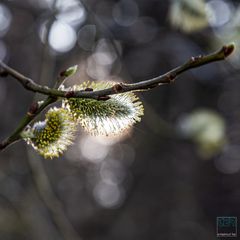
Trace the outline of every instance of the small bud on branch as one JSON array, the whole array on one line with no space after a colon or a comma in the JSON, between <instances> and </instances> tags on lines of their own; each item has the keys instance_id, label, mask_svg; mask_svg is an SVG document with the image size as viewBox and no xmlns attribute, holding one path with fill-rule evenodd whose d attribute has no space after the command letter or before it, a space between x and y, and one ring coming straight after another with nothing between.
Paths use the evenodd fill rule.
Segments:
<instances>
[{"instance_id":1,"label":"small bud on branch","mask_svg":"<svg viewBox=\"0 0 240 240\"><path fill-rule=\"evenodd\" d=\"M136 83L128 84L122 83L118 83L112 86L105 86L106 88L100 90L90 86L86 86L82 89L72 90L67 89L63 90L59 87L66 78L76 73L77 69L77 66L71 67L60 74L60 79L58 79L55 85L55 88L51 88L37 84L31 79L23 75L0 61L0 67L1 69L0 76L5 77L7 73L15 79L27 90L43 94L49 97L44 101L42 105L38 106L34 104L30 107L29 111L12 134L0 144L0 150L2 150L11 144L21 139L21 133L37 115L41 113L46 107L55 102L60 98L69 99L79 99L80 101L84 100L91 99L97 102L100 100L106 100L101 102L108 102L115 98L110 98L110 95L120 95L124 93L129 94L134 94L131 92L140 91L146 91L161 85L171 83L175 80L177 76L184 72L197 67L214 62L223 60L229 56L234 51L235 45L232 43L224 46L218 51L205 56L203 55L191 58L184 64L164 74L154 78ZM139 121L142 114L140 110L138 115L136 115L136 119L133 121ZM134 107L141 109L141 102ZM110 132L106 132L107 135Z\"/></svg>"}]
</instances>

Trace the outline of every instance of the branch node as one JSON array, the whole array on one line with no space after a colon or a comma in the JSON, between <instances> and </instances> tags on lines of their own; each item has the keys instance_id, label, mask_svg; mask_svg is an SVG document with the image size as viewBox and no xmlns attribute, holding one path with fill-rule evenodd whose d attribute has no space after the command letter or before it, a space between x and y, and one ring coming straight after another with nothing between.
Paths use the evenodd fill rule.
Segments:
<instances>
[{"instance_id":1,"label":"branch node","mask_svg":"<svg viewBox=\"0 0 240 240\"><path fill-rule=\"evenodd\" d=\"M167 79L169 83L173 83L175 79L177 76L177 75L173 73L168 75L167 74Z\"/></svg>"},{"instance_id":2,"label":"branch node","mask_svg":"<svg viewBox=\"0 0 240 240\"><path fill-rule=\"evenodd\" d=\"M97 100L105 101L110 99L110 96L99 96L98 95Z\"/></svg>"},{"instance_id":3,"label":"branch node","mask_svg":"<svg viewBox=\"0 0 240 240\"><path fill-rule=\"evenodd\" d=\"M34 116L39 108L39 104L37 102L33 102L30 107L28 112L26 113L30 116Z\"/></svg>"},{"instance_id":4,"label":"branch node","mask_svg":"<svg viewBox=\"0 0 240 240\"><path fill-rule=\"evenodd\" d=\"M235 45L232 43L224 46L218 51L205 56L201 56L193 57L184 64L160 76L147 80L137 83L129 84L117 83L113 86L109 88L95 91L92 93L93 89L87 87L85 90L73 91L64 91L58 88L58 84L62 82L65 78L75 73L77 69L77 66L70 67L70 68L60 74L64 78L59 80L57 87L51 88L37 84L31 79L26 77L15 70L7 66L7 65L0 61L0 76L8 73L23 85L26 89L34 92L38 92L49 96L44 102L43 105L35 105L36 103L31 106L27 114L11 136L4 140L0 145L0 150L5 148L12 143L13 143L20 139L19 135L26 126L46 107L50 104L56 101L59 97L64 98L87 98L106 101L106 100L110 99L110 95L119 93L146 90L156 87L163 84L172 83L178 75L189 70L203 65L222 60L229 56L235 49Z\"/></svg>"},{"instance_id":5,"label":"branch node","mask_svg":"<svg viewBox=\"0 0 240 240\"><path fill-rule=\"evenodd\" d=\"M117 83L119 84L115 84L112 88L114 92L114 93L118 93L122 91L123 89L123 84L121 83Z\"/></svg>"},{"instance_id":6,"label":"branch node","mask_svg":"<svg viewBox=\"0 0 240 240\"><path fill-rule=\"evenodd\" d=\"M83 91L91 92L94 90L91 88L85 88L85 90Z\"/></svg>"},{"instance_id":7,"label":"branch node","mask_svg":"<svg viewBox=\"0 0 240 240\"><path fill-rule=\"evenodd\" d=\"M199 55L195 57L195 61L197 61L203 58L203 56L201 55Z\"/></svg>"},{"instance_id":8,"label":"branch node","mask_svg":"<svg viewBox=\"0 0 240 240\"><path fill-rule=\"evenodd\" d=\"M65 75L66 70L64 70L60 72L59 75L60 77L64 77Z\"/></svg>"},{"instance_id":9,"label":"branch node","mask_svg":"<svg viewBox=\"0 0 240 240\"><path fill-rule=\"evenodd\" d=\"M73 91L69 91L65 93L65 97L68 98L74 97L75 92Z\"/></svg>"},{"instance_id":10,"label":"branch node","mask_svg":"<svg viewBox=\"0 0 240 240\"><path fill-rule=\"evenodd\" d=\"M29 90L32 90L32 80L28 79L25 79L25 82L24 87ZM33 89L33 91L34 91L34 90Z\"/></svg>"},{"instance_id":11,"label":"branch node","mask_svg":"<svg viewBox=\"0 0 240 240\"><path fill-rule=\"evenodd\" d=\"M196 61L195 58L196 57L191 57L190 59L190 63L194 63Z\"/></svg>"},{"instance_id":12,"label":"branch node","mask_svg":"<svg viewBox=\"0 0 240 240\"><path fill-rule=\"evenodd\" d=\"M6 70L2 69L0 69L0 76L3 77L7 77L8 76L8 72Z\"/></svg>"}]
</instances>

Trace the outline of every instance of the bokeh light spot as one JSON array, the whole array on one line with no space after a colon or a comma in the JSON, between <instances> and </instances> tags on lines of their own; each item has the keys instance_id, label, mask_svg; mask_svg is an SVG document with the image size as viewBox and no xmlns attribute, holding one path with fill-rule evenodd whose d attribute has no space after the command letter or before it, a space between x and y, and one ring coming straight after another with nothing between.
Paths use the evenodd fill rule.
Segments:
<instances>
[{"instance_id":1,"label":"bokeh light spot","mask_svg":"<svg viewBox=\"0 0 240 240\"><path fill-rule=\"evenodd\" d=\"M126 173L126 172L121 162L112 159L104 161L101 165L100 172L100 174L102 181L108 183L106 184L111 184L115 185L119 184L124 180Z\"/></svg>"},{"instance_id":2,"label":"bokeh light spot","mask_svg":"<svg viewBox=\"0 0 240 240\"><path fill-rule=\"evenodd\" d=\"M12 18L12 16L9 10L5 5L1 4L0 5L0 36L2 36L6 34L10 26Z\"/></svg>"},{"instance_id":3,"label":"bokeh light spot","mask_svg":"<svg viewBox=\"0 0 240 240\"><path fill-rule=\"evenodd\" d=\"M95 187L93 191L93 195L94 195L96 201L102 206L106 208L114 208L119 206L122 202L124 198L124 191L117 185L108 184L104 182L99 182Z\"/></svg>"},{"instance_id":4,"label":"bokeh light spot","mask_svg":"<svg viewBox=\"0 0 240 240\"><path fill-rule=\"evenodd\" d=\"M82 49L87 50L92 50L95 42L96 32L96 26L94 25L85 25L79 30L78 35L78 44Z\"/></svg>"},{"instance_id":5,"label":"bokeh light spot","mask_svg":"<svg viewBox=\"0 0 240 240\"><path fill-rule=\"evenodd\" d=\"M131 34L132 34L134 39L139 43L146 43L152 41L156 35L158 31L158 26L156 22L153 18L147 17L140 17L142 18L138 18L138 19L131 27Z\"/></svg>"},{"instance_id":6,"label":"bokeh light spot","mask_svg":"<svg viewBox=\"0 0 240 240\"><path fill-rule=\"evenodd\" d=\"M206 5L206 10L209 23L212 27L219 27L223 25L229 21L231 17L232 13L230 6L226 1L222 0L210 0Z\"/></svg>"},{"instance_id":7,"label":"bokeh light spot","mask_svg":"<svg viewBox=\"0 0 240 240\"><path fill-rule=\"evenodd\" d=\"M115 4L115 5L113 8L112 14L115 21L117 23L122 26L129 26L133 24L137 19L138 18L139 10L137 5L134 1L130 0L122 0Z\"/></svg>"},{"instance_id":8,"label":"bokeh light spot","mask_svg":"<svg viewBox=\"0 0 240 240\"><path fill-rule=\"evenodd\" d=\"M81 152L84 158L90 161L90 162L97 163L102 161L107 155L109 151L109 146L102 144L93 137L91 136L86 136L81 139L79 144Z\"/></svg>"},{"instance_id":9,"label":"bokeh light spot","mask_svg":"<svg viewBox=\"0 0 240 240\"><path fill-rule=\"evenodd\" d=\"M86 17L85 9L80 5L79 4L75 6L68 10L60 12L56 17L56 18L64 23L68 24L72 26L76 26L81 24L85 21Z\"/></svg>"},{"instance_id":10,"label":"bokeh light spot","mask_svg":"<svg viewBox=\"0 0 240 240\"><path fill-rule=\"evenodd\" d=\"M110 44L106 39L100 39L97 44L95 52L93 55L94 58L97 63L101 65L108 65L113 64L117 57L117 55L113 48Z\"/></svg>"},{"instance_id":11,"label":"bokeh light spot","mask_svg":"<svg viewBox=\"0 0 240 240\"><path fill-rule=\"evenodd\" d=\"M55 21L52 26L50 31L49 38L49 43L53 50L57 51L55 52L64 53L70 51L75 45L77 38L75 30L70 26L66 24L59 21Z\"/></svg>"}]
</instances>

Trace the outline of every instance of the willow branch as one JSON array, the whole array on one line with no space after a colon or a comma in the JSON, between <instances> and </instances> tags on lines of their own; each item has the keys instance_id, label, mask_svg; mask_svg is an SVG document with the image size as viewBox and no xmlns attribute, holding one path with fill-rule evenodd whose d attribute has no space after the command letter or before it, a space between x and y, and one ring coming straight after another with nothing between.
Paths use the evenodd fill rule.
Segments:
<instances>
[{"instance_id":1,"label":"willow branch","mask_svg":"<svg viewBox=\"0 0 240 240\"><path fill-rule=\"evenodd\" d=\"M31 91L40 93L46 95L55 97L70 98L86 98L99 99L106 96L120 93L132 91L136 91L149 90L160 85L168 84L175 80L177 76L186 71L190 69L195 68L214 62L223 60L227 57L233 52L234 48L234 44L230 44L225 46L224 46L218 51L205 56L201 56L193 57L188 61L184 64L164 74L154 78L136 83L131 84L127 84L123 83L115 84L113 87L102 90L94 91L86 91L82 90L78 91L64 91L52 88L46 86L42 86L36 83L31 79L24 76L15 70L11 68L2 62L0 62L0 67L7 73L16 79L26 89Z\"/></svg>"},{"instance_id":2,"label":"willow branch","mask_svg":"<svg viewBox=\"0 0 240 240\"><path fill-rule=\"evenodd\" d=\"M14 78L26 89L31 91L40 93L48 96L44 103L39 106L33 104L30 108L30 110L22 120L19 125L10 137L9 137L0 144L0 150L4 149L9 145L21 139L20 134L31 121L48 106L57 100L59 97L64 98L90 98L100 100L106 100L110 98L109 95L117 94L127 92L142 91L146 91L161 85L166 84L172 83L178 76L184 72L189 70L195 68L214 62L223 60L229 56L234 50L234 44L230 44L224 46L219 50L215 52L208 55L192 57L184 64L164 74L154 78L136 83L131 84L119 83L116 84L112 87L103 90L93 91L89 91L89 89L77 91L63 91L56 88L51 88L37 84L31 79L23 75L0 61L0 75L4 76L9 74ZM62 78L64 79L64 74Z\"/></svg>"},{"instance_id":3,"label":"willow branch","mask_svg":"<svg viewBox=\"0 0 240 240\"><path fill-rule=\"evenodd\" d=\"M39 107L38 109L37 104L38 103L33 103L30 107L29 111L27 113L23 118L16 129L14 131L11 135L11 136L4 140L0 143L0 150L2 150L4 149L11 144L21 139L20 133L24 130L29 123L39 114L48 106L56 101L57 99L52 97L48 97Z\"/></svg>"}]
</instances>

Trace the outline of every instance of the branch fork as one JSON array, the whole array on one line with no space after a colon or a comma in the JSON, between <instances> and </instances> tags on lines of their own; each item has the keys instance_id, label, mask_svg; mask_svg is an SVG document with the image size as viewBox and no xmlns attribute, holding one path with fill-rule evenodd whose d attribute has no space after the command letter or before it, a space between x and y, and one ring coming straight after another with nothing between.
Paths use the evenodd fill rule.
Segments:
<instances>
[{"instance_id":1,"label":"branch fork","mask_svg":"<svg viewBox=\"0 0 240 240\"><path fill-rule=\"evenodd\" d=\"M40 93L48 97L41 104L37 103L32 103L27 114L23 118L19 125L11 135L0 143L0 151L4 149L11 144L21 139L21 132L31 123L33 119L43 111L46 107L55 102L60 98L88 98L105 101L109 99L111 95L118 94L126 92L147 91L164 84L169 84L175 81L176 78L182 73L191 69L214 62L223 60L229 56L234 51L235 46L233 43L224 46L218 51L205 56L201 55L190 58L187 62L164 74L154 78L136 83L129 84L123 83L117 83L111 87L103 90L93 91L93 89L88 88L78 91L70 91L57 89L69 76L70 76L76 72L78 66L74 66L66 70L61 72L53 89L46 86L39 85L31 79L23 75L0 61L0 77L5 77L9 75L18 81L25 89L36 93Z\"/></svg>"}]
</instances>

